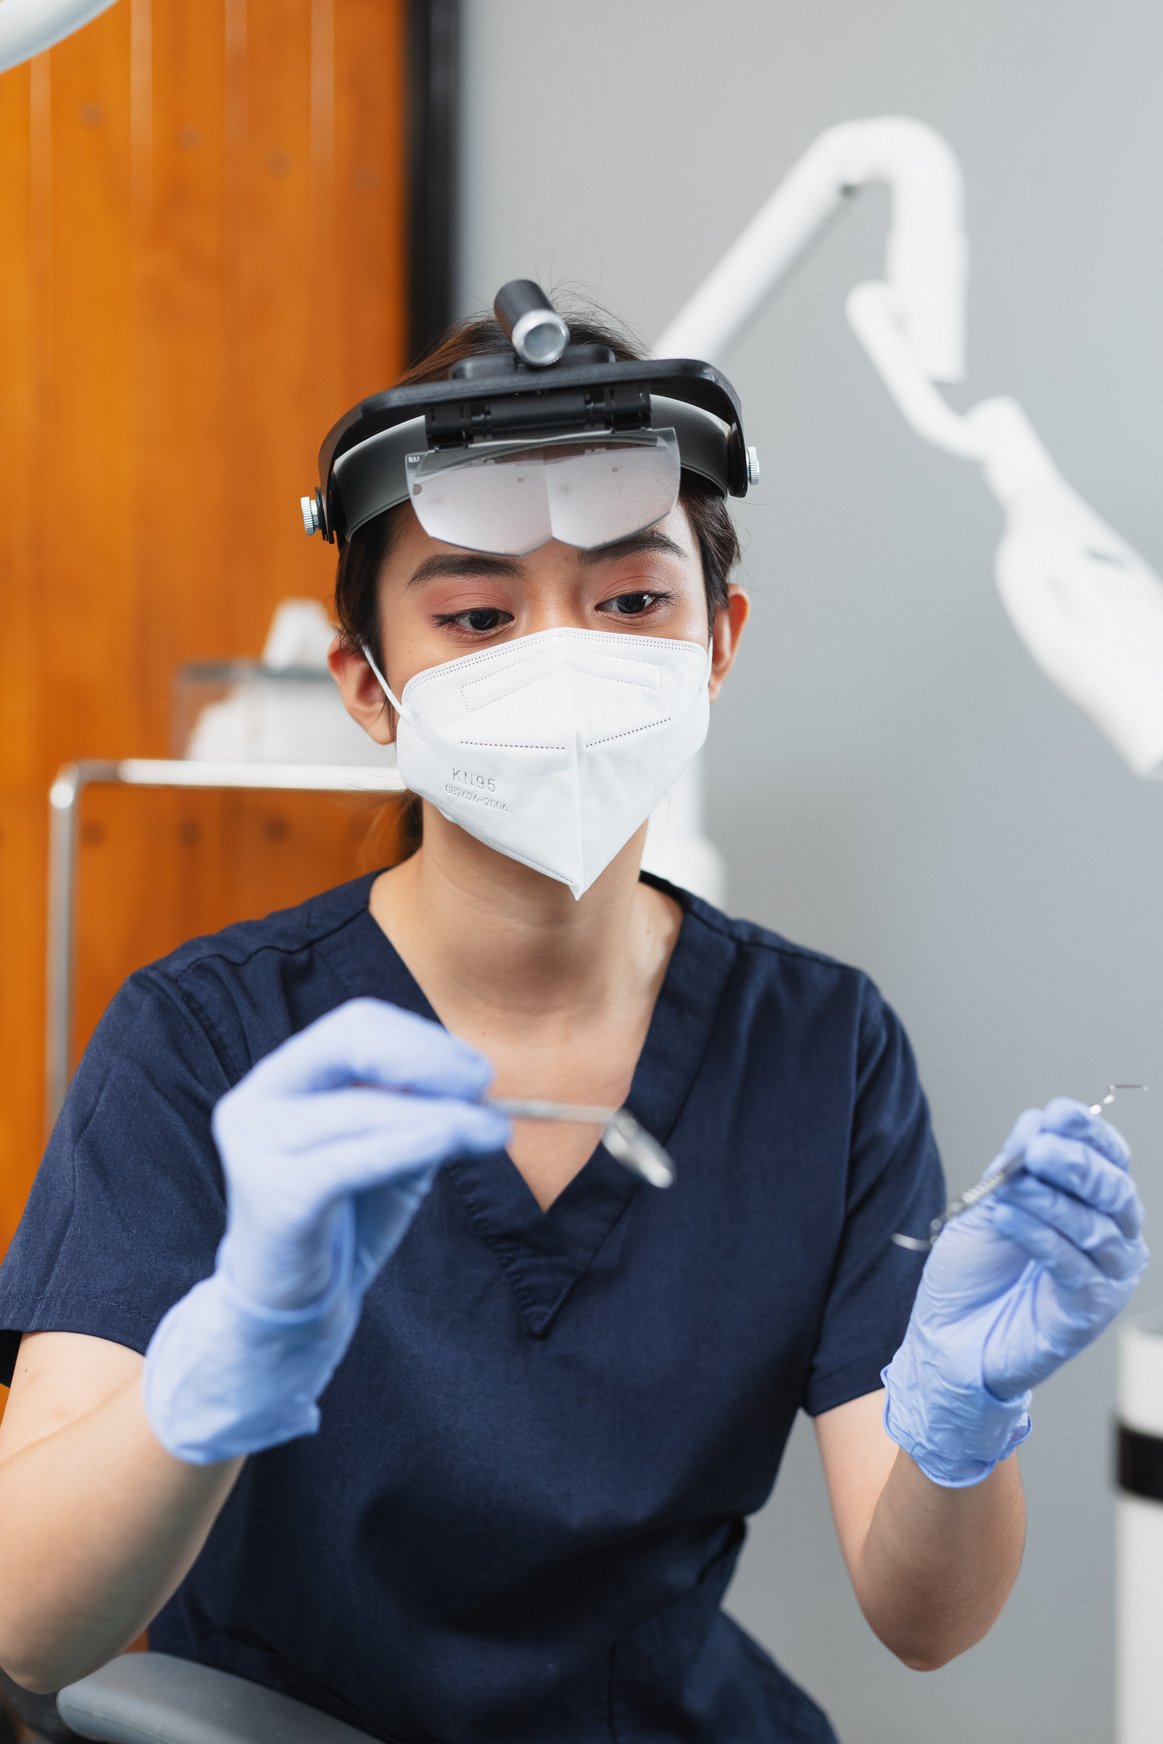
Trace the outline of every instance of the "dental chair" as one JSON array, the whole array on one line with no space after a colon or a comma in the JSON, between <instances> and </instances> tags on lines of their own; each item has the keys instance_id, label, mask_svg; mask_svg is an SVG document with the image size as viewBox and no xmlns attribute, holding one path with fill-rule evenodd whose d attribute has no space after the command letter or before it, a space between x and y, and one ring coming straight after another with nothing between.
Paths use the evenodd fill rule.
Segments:
<instances>
[{"instance_id":1,"label":"dental chair","mask_svg":"<svg viewBox=\"0 0 1163 1744\"><path fill-rule=\"evenodd\" d=\"M17 1686L0 1670L0 1744L75 1744L84 1740L101 1740L108 1744L376 1744L367 1734L274 1690L220 1670L165 1654L136 1652L123 1654L53 1695L36 1695Z\"/></svg>"}]
</instances>

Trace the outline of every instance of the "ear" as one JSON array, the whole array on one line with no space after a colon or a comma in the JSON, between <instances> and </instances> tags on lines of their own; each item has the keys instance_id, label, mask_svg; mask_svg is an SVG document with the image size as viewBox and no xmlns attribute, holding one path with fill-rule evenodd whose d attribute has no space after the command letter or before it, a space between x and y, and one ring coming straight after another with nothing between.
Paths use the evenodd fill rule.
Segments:
<instances>
[{"instance_id":1,"label":"ear","mask_svg":"<svg viewBox=\"0 0 1163 1744\"><path fill-rule=\"evenodd\" d=\"M360 651L347 644L341 634L337 634L328 652L328 665L348 713L378 744L385 745L395 741L396 714L366 659Z\"/></svg>"},{"instance_id":2,"label":"ear","mask_svg":"<svg viewBox=\"0 0 1163 1744\"><path fill-rule=\"evenodd\" d=\"M732 586L729 590L727 603L717 611L712 632L712 663L708 689L711 701L715 699L734 661L740 636L750 613L750 598L740 587Z\"/></svg>"}]
</instances>

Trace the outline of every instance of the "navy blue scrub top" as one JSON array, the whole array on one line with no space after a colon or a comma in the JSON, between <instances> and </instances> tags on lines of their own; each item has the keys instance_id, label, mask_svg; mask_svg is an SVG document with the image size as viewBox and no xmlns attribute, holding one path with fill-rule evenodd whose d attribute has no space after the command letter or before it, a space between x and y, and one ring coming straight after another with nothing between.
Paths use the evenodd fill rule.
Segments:
<instances>
[{"instance_id":1,"label":"navy blue scrub top","mask_svg":"<svg viewBox=\"0 0 1163 1744\"><path fill-rule=\"evenodd\" d=\"M814 1415L874 1390L906 1327L921 1262L890 1243L894 1230L923 1230L942 1201L941 1171L904 1030L865 975L653 880L680 900L685 912L627 1104L675 1157L677 1183L661 1192L629 1175L600 1148L545 1213L506 1154L452 1160L441 1171L402 1244L371 1286L352 1345L323 1396L320 1432L250 1457L191 1571L150 1627L150 1645L283 1690L384 1740L411 1744L824 1744L835 1736L823 1713L720 1608L752 1513L768 1498L797 1409ZM373 995L432 1018L430 1004L367 909L372 874L283 912L197 940L131 977L112 1002L82 1061L0 1275L0 1383L10 1382L21 1329L93 1334L143 1352L164 1312L211 1270L224 1225L223 1179L208 1124L214 1102L271 1048L350 996ZM787 1574L810 1589L810 1568Z\"/></svg>"}]
</instances>

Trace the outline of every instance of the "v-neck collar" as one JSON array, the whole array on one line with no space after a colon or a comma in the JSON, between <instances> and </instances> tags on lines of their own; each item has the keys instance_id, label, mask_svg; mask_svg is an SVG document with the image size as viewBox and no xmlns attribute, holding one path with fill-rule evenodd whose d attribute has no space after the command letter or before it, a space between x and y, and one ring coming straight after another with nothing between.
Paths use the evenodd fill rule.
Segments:
<instances>
[{"instance_id":1,"label":"v-neck collar","mask_svg":"<svg viewBox=\"0 0 1163 1744\"><path fill-rule=\"evenodd\" d=\"M533 1336L545 1336L572 1289L637 1195L656 1191L628 1172L599 1144L579 1171L544 1212L507 1151L451 1159L440 1172L456 1189L475 1227L496 1256L510 1284L523 1324ZM640 878L678 901L684 912L636 1066L626 1105L646 1130L667 1144L705 1054L734 953L733 939L703 918L710 912L696 897L645 871ZM440 1022L425 993L365 903L351 924L322 945L335 973L349 995L381 997L434 1022ZM368 899L376 874L370 874L365 886Z\"/></svg>"}]
</instances>

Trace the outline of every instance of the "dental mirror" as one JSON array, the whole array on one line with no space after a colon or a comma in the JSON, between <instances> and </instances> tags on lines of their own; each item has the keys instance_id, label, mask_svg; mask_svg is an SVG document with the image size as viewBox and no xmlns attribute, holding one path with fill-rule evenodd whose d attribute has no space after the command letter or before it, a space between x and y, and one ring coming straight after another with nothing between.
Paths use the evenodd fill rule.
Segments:
<instances>
[{"instance_id":1,"label":"dental mirror","mask_svg":"<svg viewBox=\"0 0 1163 1744\"><path fill-rule=\"evenodd\" d=\"M597 1125L602 1128L601 1141L611 1156L625 1167L655 1187L669 1187L675 1178L674 1165L664 1149L625 1108L562 1104L545 1099L488 1098L488 1105L515 1119L545 1120Z\"/></svg>"}]
</instances>

